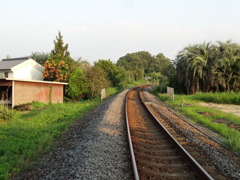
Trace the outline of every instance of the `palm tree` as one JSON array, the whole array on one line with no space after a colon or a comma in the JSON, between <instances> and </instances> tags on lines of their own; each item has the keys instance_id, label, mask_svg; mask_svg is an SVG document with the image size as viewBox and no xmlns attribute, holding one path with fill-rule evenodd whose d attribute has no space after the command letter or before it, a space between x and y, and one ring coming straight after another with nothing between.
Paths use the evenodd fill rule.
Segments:
<instances>
[{"instance_id":1,"label":"palm tree","mask_svg":"<svg viewBox=\"0 0 240 180\"><path fill-rule=\"evenodd\" d=\"M181 85L181 87L187 94L191 94L200 91L206 92L213 91L228 91L232 90L237 91L239 90L240 82L240 45L229 41L225 42L217 42L217 44L207 43L198 44L194 45L190 45L186 47L178 53L176 60L176 68L177 72L178 80Z\"/></svg>"},{"instance_id":2,"label":"palm tree","mask_svg":"<svg viewBox=\"0 0 240 180\"><path fill-rule=\"evenodd\" d=\"M222 85L226 91L235 90L235 91L238 89L240 81L239 80L239 75L240 67L239 69L240 53L240 46L237 44L230 41L226 41L228 42L218 42L219 46L219 54L220 54L217 60L218 63L216 63L217 69L217 70L221 72L221 73L224 78L224 82Z\"/></svg>"},{"instance_id":3,"label":"palm tree","mask_svg":"<svg viewBox=\"0 0 240 180\"><path fill-rule=\"evenodd\" d=\"M210 43L202 43L204 44L190 45L186 47L185 47L183 51L180 51L177 57L177 69L179 78L178 78L180 82L184 82L185 87L188 94L191 94L201 90L202 91L203 91L205 82L207 78L206 79L206 74L205 70L207 66Z\"/></svg>"}]
</instances>

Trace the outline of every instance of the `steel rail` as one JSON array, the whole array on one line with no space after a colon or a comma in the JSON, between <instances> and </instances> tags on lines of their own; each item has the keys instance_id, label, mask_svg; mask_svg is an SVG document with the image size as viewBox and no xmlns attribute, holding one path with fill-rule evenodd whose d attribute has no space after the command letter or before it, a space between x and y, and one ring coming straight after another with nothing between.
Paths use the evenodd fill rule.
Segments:
<instances>
[{"instance_id":1,"label":"steel rail","mask_svg":"<svg viewBox=\"0 0 240 180\"><path fill-rule=\"evenodd\" d=\"M203 134L209 139L220 145L225 149L228 151L231 151L231 153L233 153L237 158L239 155L237 153L232 151L221 142L222 141L212 135L206 131L202 129L201 130L201 125L200 127L192 123L183 116L178 114L169 106L161 102L159 102L161 106L162 106L168 109L169 111L182 120L187 123L194 128Z\"/></svg>"},{"instance_id":2,"label":"steel rail","mask_svg":"<svg viewBox=\"0 0 240 180\"><path fill-rule=\"evenodd\" d=\"M173 142L175 143L179 150L181 150L185 156L191 163L194 167L194 168L198 173L199 171L199 176L200 176L205 179L208 179L213 180L213 179L204 169L192 156L188 153L185 149L171 134L157 118L150 110L144 102L140 94L141 89L140 91L139 89L138 94L138 95L142 103L147 110L151 115L158 123L160 126L170 138L172 141Z\"/></svg>"},{"instance_id":3,"label":"steel rail","mask_svg":"<svg viewBox=\"0 0 240 180\"><path fill-rule=\"evenodd\" d=\"M135 180L139 180L139 178L140 180L139 175L136 162L135 156L133 148L133 145L131 137L130 129L128 119L128 104L127 106L128 98L130 93L134 88L132 90L131 88L127 94L125 102L125 113L126 119L127 129L128 139L130 150L131 159L132 163L134 178Z\"/></svg>"}]
</instances>

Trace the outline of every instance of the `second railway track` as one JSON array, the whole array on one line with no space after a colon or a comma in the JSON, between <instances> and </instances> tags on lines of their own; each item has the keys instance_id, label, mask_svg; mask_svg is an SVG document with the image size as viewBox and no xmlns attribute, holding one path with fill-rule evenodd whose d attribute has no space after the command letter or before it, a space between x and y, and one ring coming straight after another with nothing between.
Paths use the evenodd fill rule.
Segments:
<instances>
[{"instance_id":1,"label":"second railway track","mask_svg":"<svg viewBox=\"0 0 240 180\"><path fill-rule=\"evenodd\" d=\"M181 137L176 139L163 127L159 121L157 121L144 105L140 98L139 92L141 88L141 86L130 91L127 97L126 104L126 108L127 124L129 125L128 129L130 145L130 148L132 152L132 159L134 170L135 179L213 179L197 162L177 141L181 141Z\"/></svg>"}]
</instances>

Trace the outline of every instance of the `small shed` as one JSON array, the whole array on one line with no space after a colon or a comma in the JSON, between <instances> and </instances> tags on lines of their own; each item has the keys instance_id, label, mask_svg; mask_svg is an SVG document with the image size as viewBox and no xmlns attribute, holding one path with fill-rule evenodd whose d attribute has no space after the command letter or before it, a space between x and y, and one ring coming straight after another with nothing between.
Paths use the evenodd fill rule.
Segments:
<instances>
[{"instance_id":1,"label":"small shed","mask_svg":"<svg viewBox=\"0 0 240 180\"><path fill-rule=\"evenodd\" d=\"M34 101L46 103L52 102L51 103L63 103L64 85L67 85L67 83L57 82L44 81L32 80L12 79L10 78L3 78L1 79L0 80L0 104L10 105L13 107L17 105L32 102Z\"/></svg>"}]
</instances>

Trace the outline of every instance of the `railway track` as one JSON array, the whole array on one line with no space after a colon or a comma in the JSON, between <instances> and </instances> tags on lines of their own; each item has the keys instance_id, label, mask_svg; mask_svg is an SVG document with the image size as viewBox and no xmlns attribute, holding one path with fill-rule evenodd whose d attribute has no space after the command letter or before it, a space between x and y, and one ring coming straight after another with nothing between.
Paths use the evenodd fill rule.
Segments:
<instances>
[{"instance_id":1,"label":"railway track","mask_svg":"<svg viewBox=\"0 0 240 180\"><path fill-rule=\"evenodd\" d=\"M126 101L126 116L128 129L128 133L130 148L132 159L133 168L135 179L213 179L209 173L186 151L180 143L183 137L174 138L164 125L167 126L156 119L154 115L149 112L147 108L144 104L140 97L139 93L142 87L138 87L129 91Z\"/></svg>"}]
</instances>

